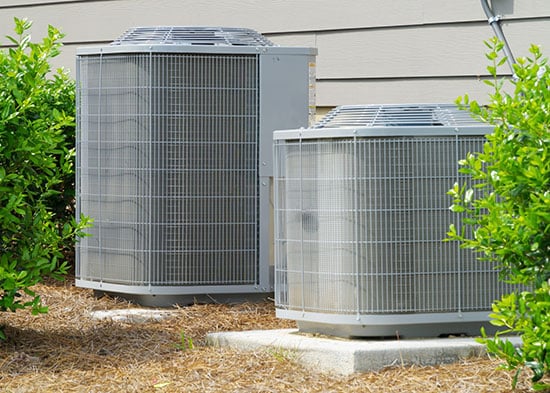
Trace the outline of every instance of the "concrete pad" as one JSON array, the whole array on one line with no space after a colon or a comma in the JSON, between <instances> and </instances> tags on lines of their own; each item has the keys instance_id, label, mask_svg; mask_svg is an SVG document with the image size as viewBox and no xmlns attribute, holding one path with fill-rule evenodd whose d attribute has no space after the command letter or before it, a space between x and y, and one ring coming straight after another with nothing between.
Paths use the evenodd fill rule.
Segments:
<instances>
[{"instance_id":1,"label":"concrete pad","mask_svg":"<svg viewBox=\"0 0 550 393\"><path fill-rule=\"evenodd\" d=\"M321 371L346 375L359 372L376 371L388 366L401 365L432 365L455 362L467 358L478 356L484 356L486 352L485 346L476 342L474 338L449 338L389 340L345 339L338 338L320 337L299 333L297 329L211 333L207 335L207 343L212 346L231 347L243 350L255 351L264 349L272 349L276 351L289 351L293 354L292 358L302 365ZM519 345L521 341L518 337L509 337L515 345Z\"/></svg>"},{"instance_id":2,"label":"concrete pad","mask_svg":"<svg viewBox=\"0 0 550 393\"><path fill-rule=\"evenodd\" d=\"M91 312L91 318L98 320L109 320L117 322L132 323L138 324L152 322L159 322L172 316L174 313L168 310L140 309L115 309L113 310L95 311Z\"/></svg>"}]
</instances>

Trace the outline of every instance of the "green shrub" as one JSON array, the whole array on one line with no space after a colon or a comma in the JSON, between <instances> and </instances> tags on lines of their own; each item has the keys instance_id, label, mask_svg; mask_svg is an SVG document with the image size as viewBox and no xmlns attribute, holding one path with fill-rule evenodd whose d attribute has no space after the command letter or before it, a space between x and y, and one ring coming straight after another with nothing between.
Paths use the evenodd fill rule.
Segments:
<instances>
[{"instance_id":1,"label":"green shrub","mask_svg":"<svg viewBox=\"0 0 550 393\"><path fill-rule=\"evenodd\" d=\"M476 116L494 125L494 133L488 136L483 152L469 155L461 161L462 171L475 180L476 186L471 189L457 184L450 192L454 199L452 210L466 215L462 229L451 226L448 238L461 241L463 246L480 252L481 258L497 262L501 279L530 289L507 295L494 303L491 318L494 325L505 328L492 339L483 336L488 350L503 358L508 369L516 370L514 385L520 372L525 366L533 371L533 386L538 389L549 389L550 385L543 382L550 374L550 233L550 71L540 49L534 45L530 49L531 57L518 59L515 69L516 79L510 80L497 78L497 69L506 62L502 55L503 44L494 39L486 44L491 49L487 56L491 63L488 69L494 78L487 82L495 89L486 108L474 101L470 102L467 96L458 99L458 103L466 105ZM507 332L522 335L522 345L518 349L501 336Z\"/></svg>"},{"instance_id":2,"label":"green shrub","mask_svg":"<svg viewBox=\"0 0 550 393\"><path fill-rule=\"evenodd\" d=\"M45 277L62 278L68 269L63 253L74 246L75 237L83 235L82 230L89 222L85 216L77 225L71 207L74 196L74 83L61 69L52 75L49 60L59 54L61 33L50 25L46 37L39 43L31 43L29 32L31 22L15 18L15 37L8 37L13 46L0 54L0 297L0 311L4 311L30 307L33 313L48 311L41 304L39 295L29 289ZM26 300L21 300L23 293L27 294Z\"/></svg>"}]
</instances>

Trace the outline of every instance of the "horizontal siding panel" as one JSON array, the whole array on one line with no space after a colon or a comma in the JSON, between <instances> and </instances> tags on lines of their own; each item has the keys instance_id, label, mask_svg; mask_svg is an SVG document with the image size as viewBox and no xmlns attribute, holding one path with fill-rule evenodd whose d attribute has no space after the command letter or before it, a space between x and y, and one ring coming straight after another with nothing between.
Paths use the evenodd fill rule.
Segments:
<instances>
[{"instance_id":1,"label":"horizontal siding panel","mask_svg":"<svg viewBox=\"0 0 550 393\"><path fill-rule=\"evenodd\" d=\"M504 21L502 24L503 31L508 42L515 57L524 56L530 56L528 50L532 43L540 46L547 57L550 57L550 17L547 18L528 21ZM491 29L489 33L493 33Z\"/></svg>"},{"instance_id":2,"label":"horizontal siding panel","mask_svg":"<svg viewBox=\"0 0 550 393\"><path fill-rule=\"evenodd\" d=\"M424 23L434 23L475 20L480 18L486 21L486 18L479 0L471 1L470 0L462 1L423 0L424 16ZM509 18L518 19L535 17L550 16L550 1L546 0L494 0L489 2L492 6L495 15L501 15L505 18Z\"/></svg>"},{"instance_id":3,"label":"horizontal siding panel","mask_svg":"<svg viewBox=\"0 0 550 393\"><path fill-rule=\"evenodd\" d=\"M303 47L312 47L317 48L317 40L318 34L312 33L283 34L278 34L274 35L269 33L264 35L275 44L280 46Z\"/></svg>"},{"instance_id":4,"label":"horizontal siding panel","mask_svg":"<svg viewBox=\"0 0 550 393\"><path fill-rule=\"evenodd\" d=\"M389 77L479 74L484 72L484 46L482 40L488 36L490 32L486 26L466 25L439 25L411 28L402 28L387 30L369 30L330 34L319 34L317 38L318 49L320 54L317 69L319 78L378 78Z\"/></svg>"},{"instance_id":5,"label":"horizontal siding panel","mask_svg":"<svg viewBox=\"0 0 550 393\"><path fill-rule=\"evenodd\" d=\"M332 81L318 82L316 86L317 106L335 106L347 104L375 104L398 103L453 103L457 97L466 94L482 103L487 102L490 87L478 79L463 79L443 78L437 79L378 80L370 81Z\"/></svg>"},{"instance_id":6,"label":"horizontal siding panel","mask_svg":"<svg viewBox=\"0 0 550 393\"><path fill-rule=\"evenodd\" d=\"M305 46L314 46L318 48L317 77L321 79L340 79L443 76L468 76L485 75L487 63L485 56L487 49L483 42L493 36L493 30L487 24L455 24L391 29L387 30L365 30L346 32L277 35L269 38L280 45ZM545 53L550 53L550 18L546 20L518 21L503 24L503 29L515 56L527 56L529 46L533 43L541 45Z\"/></svg>"},{"instance_id":7,"label":"horizontal siding panel","mask_svg":"<svg viewBox=\"0 0 550 393\"><path fill-rule=\"evenodd\" d=\"M67 40L74 42L97 41L112 41L130 26L163 25L204 25L249 27L265 33L334 30L364 28L420 25L428 23L451 23L459 21L485 21L485 16L478 0L425 0L419 1L401 0L389 1L369 0L358 2L354 0L327 1L297 0L275 0L269 1L247 0L222 0L206 2L170 0L159 0L152 2L148 0L75 1L26 1L22 2L0 1L3 10L0 14L0 36L10 32L13 16L27 17L35 22L38 29L45 29L48 23L58 27L67 34ZM502 14L515 18L550 16L550 1L544 0L500 0L494 4L502 9Z\"/></svg>"}]
</instances>

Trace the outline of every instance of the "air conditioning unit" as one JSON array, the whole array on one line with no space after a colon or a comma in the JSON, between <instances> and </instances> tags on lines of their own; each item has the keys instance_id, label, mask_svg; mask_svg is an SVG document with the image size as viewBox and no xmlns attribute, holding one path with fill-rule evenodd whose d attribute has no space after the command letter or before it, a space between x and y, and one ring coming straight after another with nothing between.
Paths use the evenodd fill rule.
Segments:
<instances>
[{"instance_id":1,"label":"air conditioning unit","mask_svg":"<svg viewBox=\"0 0 550 393\"><path fill-rule=\"evenodd\" d=\"M228 300L272 292L273 249L272 242L272 133L274 129L305 126L314 113L315 49L276 46L263 36L250 29L211 27L138 27L130 30L107 46L78 48L77 56L77 210L94 219L94 225L77 246L76 285L98 291L119 293L145 304L188 303L202 298Z\"/></svg>"},{"instance_id":2,"label":"air conditioning unit","mask_svg":"<svg viewBox=\"0 0 550 393\"><path fill-rule=\"evenodd\" d=\"M487 134L492 133L492 127L473 120L468 112L460 110L453 105L424 104L420 105L390 105L344 106L335 109L313 128L274 132L275 252L275 296L277 317L297 320L300 331L342 336L436 336L448 334L478 334L482 325L487 326L492 302L512 288L499 281L493 266L487 262L478 262L473 252L460 248L458 242L443 242L451 222L460 226L460 217L448 209L452 201L446 192L457 182L468 181L459 171L458 162L470 152L481 151Z\"/></svg>"}]
</instances>

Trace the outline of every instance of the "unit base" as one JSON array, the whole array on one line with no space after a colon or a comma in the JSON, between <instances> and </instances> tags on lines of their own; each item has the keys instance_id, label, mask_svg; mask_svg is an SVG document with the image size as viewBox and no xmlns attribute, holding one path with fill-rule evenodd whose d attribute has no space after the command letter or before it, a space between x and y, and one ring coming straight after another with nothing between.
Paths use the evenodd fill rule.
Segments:
<instances>
[{"instance_id":1,"label":"unit base","mask_svg":"<svg viewBox=\"0 0 550 393\"><path fill-rule=\"evenodd\" d=\"M224 304L250 302L258 302L273 297L273 287L264 285L220 285L166 286L132 285L85 280L77 278L74 283L78 287L92 289L97 296L107 295L124 299L140 305L151 307L170 307L176 305L184 306L199 303L220 303Z\"/></svg>"},{"instance_id":2,"label":"unit base","mask_svg":"<svg viewBox=\"0 0 550 393\"><path fill-rule=\"evenodd\" d=\"M187 306L194 304L227 304L252 303L258 303L273 297L273 293L258 293L236 294L222 294L218 293L212 294L182 295L152 295L132 294L94 290L95 297L101 297L106 295L111 297L120 298L139 305L147 307L160 307Z\"/></svg>"},{"instance_id":3,"label":"unit base","mask_svg":"<svg viewBox=\"0 0 550 393\"><path fill-rule=\"evenodd\" d=\"M459 336L480 336L482 326L488 335L492 335L497 332L498 328L490 324L488 316L489 312L441 313L419 313L355 315L329 314L276 309L277 317L296 320L300 332L347 338L417 338Z\"/></svg>"},{"instance_id":4,"label":"unit base","mask_svg":"<svg viewBox=\"0 0 550 393\"><path fill-rule=\"evenodd\" d=\"M494 335L497 331L496 327L487 322L446 324L445 323L435 324L426 324L395 326L368 326L346 325L340 326L329 324L325 324L305 322L297 322L299 332L305 333L316 334L345 338L378 338L382 339L389 338L430 338L456 336L467 336L471 337L480 336L481 327L483 327L488 335Z\"/></svg>"}]
</instances>

